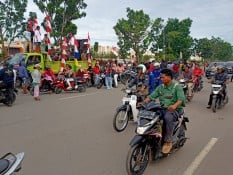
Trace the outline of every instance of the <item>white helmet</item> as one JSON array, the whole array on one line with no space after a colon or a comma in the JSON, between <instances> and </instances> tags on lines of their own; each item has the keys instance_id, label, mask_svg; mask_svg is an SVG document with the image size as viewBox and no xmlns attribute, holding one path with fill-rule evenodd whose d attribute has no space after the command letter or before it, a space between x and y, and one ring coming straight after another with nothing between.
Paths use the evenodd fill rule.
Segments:
<instances>
[{"instance_id":1,"label":"white helmet","mask_svg":"<svg viewBox=\"0 0 233 175\"><path fill-rule=\"evenodd\" d=\"M140 64L136 67L139 69L142 69L142 73L145 73L146 71L146 66L144 64Z\"/></svg>"},{"instance_id":2,"label":"white helmet","mask_svg":"<svg viewBox=\"0 0 233 175\"><path fill-rule=\"evenodd\" d=\"M155 62L154 65L155 66L153 67L160 66L160 63L159 62Z\"/></svg>"}]
</instances>

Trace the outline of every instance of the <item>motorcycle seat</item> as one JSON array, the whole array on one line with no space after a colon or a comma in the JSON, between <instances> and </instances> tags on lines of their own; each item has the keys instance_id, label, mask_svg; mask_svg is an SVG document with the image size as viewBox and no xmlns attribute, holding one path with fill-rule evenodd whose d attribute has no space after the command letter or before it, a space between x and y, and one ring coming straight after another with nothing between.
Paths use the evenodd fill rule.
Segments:
<instances>
[{"instance_id":1,"label":"motorcycle seat","mask_svg":"<svg viewBox=\"0 0 233 175\"><path fill-rule=\"evenodd\" d=\"M1 159L0 162L0 174L2 174L8 167L10 163L9 160L3 159Z\"/></svg>"}]
</instances>

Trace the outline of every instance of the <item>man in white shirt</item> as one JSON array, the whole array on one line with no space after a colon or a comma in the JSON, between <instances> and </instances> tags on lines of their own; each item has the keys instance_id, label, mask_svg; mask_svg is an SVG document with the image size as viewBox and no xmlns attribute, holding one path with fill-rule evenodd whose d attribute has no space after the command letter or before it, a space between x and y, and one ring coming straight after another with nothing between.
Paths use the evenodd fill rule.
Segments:
<instances>
[{"instance_id":1,"label":"man in white shirt","mask_svg":"<svg viewBox=\"0 0 233 175\"><path fill-rule=\"evenodd\" d=\"M37 26L35 31L34 40L35 52L36 52L40 53L41 51L41 47L40 49L42 39L41 36L40 30L40 26Z\"/></svg>"}]
</instances>

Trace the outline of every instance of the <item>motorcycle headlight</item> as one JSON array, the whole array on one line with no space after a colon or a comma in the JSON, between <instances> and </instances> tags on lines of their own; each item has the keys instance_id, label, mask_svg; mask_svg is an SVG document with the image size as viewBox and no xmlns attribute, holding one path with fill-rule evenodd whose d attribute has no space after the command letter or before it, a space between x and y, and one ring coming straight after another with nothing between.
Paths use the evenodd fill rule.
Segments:
<instances>
[{"instance_id":1,"label":"motorcycle headlight","mask_svg":"<svg viewBox=\"0 0 233 175\"><path fill-rule=\"evenodd\" d=\"M148 127L138 127L136 131L137 133L137 134L141 135L144 134L147 128Z\"/></svg>"}]
</instances>

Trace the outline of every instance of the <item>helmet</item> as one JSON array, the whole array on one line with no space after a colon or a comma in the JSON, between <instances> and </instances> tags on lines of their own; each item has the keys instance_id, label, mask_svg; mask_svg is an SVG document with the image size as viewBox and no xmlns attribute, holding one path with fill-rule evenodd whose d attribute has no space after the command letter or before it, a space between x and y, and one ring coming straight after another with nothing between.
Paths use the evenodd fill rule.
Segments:
<instances>
[{"instance_id":1,"label":"helmet","mask_svg":"<svg viewBox=\"0 0 233 175\"><path fill-rule=\"evenodd\" d=\"M146 72L146 68L144 64L139 64L137 67L137 69L142 69L142 73L145 73Z\"/></svg>"},{"instance_id":2,"label":"helmet","mask_svg":"<svg viewBox=\"0 0 233 175\"><path fill-rule=\"evenodd\" d=\"M159 62L155 62L154 65L155 66L153 67L160 66L160 63Z\"/></svg>"}]
</instances>

